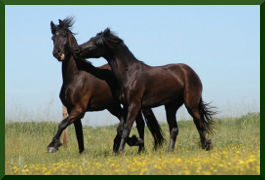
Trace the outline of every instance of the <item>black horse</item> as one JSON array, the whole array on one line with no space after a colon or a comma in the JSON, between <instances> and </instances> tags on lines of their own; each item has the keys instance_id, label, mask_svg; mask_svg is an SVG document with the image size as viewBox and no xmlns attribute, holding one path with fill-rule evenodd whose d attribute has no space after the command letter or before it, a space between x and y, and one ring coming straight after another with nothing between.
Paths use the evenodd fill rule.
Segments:
<instances>
[{"instance_id":1,"label":"black horse","mask_svg":"<svg viewBox=\"0 0 265 180\"><path fill-rule=\"evenodd\" d=\"M117 96L118 94L118 88L115 87L116 82L110 78L111 71L109 65L104 65L96 69L104 75L100 78L108 77L108 80L100 79L88 72L83 70L86 67L93 67L91 64L84 60L80 59L76 60L73 55L71 49L75 49L78 45L69 28L71 27L73 23L72 18L67 18L64 20L59 20L59 25L55 25L52 21L51 24L52 39L54 44L53 55L57 60L62 62L62 72L63 82L60 93L60 98L63 104L66 106L69 116L60 123L56 134L48 146L48 152L55 152L61 146L60 137L63 130L72 123L74 123L80 153L82 153L84 149L83 135L82 128L81 119L84 115L86 111L100 111L106 109L112 114L122 121L123 119L122 109ZM146 108L143 111L144 116L150 130L155 140L155 146L161 145L164 141L162 134L161 129L151 109ZM126 139L127 143L132 146L135 145L139 146L139 152L143 150L144 146L144 128L145 124L142 117L141 113L138 113L136 120L136 126L141 139L136 138L136 136ZM113 148L115 152L119 146L120 138L115 137ZM96 71L89 70L93 73Z\"/></svg>"},{"instance_id":2,"label":"black horse","mask_svg":"<svg viewBox=\"0 0 265 180\"><path fill-rule=\"evenodd\" d=\"M178 108L184 104L192 117L200 135L201 144L203 149L209 150L211 143L210 139L206 140L206 133L212 131L212 127L213 121L212 116L216 112L211 111L209 105L202 100L202 84L198 76L188 65L182 64L171 64L163 66L159 66L153 67L148 65L141 61L137 60L124 43L123 40L115 35L107 28L107 29L93 37L87 42L79 46L79 49L75 50L76 56L83 58L95 58L104 57L108 62L116 78L121 90L122 103L123 103L126 116L125 123L119 127L117 136L121 136L122 138L118 152L122 151L124 148L126 138L128 137L133 123L137 116L141 108L148 108L165 105L167 120L169 125L170 135L170 139L169 150L173 150L175 146L175 142L179 131L177 126L176 115Z\"/></svg>"}]
</instances>

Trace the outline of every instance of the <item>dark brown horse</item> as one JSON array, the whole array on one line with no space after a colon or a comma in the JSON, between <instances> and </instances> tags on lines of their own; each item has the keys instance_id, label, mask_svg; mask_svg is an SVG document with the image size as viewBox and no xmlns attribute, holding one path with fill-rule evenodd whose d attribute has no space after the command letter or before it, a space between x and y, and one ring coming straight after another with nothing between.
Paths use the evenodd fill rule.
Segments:
<instances>
[{"instance_id":1,"label":"dark brown horse","mask_svg":"<svg viewBox=\"0 0 265 180\"><path fill-rule=\"evenodd\" d=\"M206 139L206 133L211 132L213 121L212 116L214 112L210 111L208 104L204 103L202 99L202 84L198 76L188 65L182 64L172 64L154 67L148 65L136 59L121 39L115 35L107 28L104 32L99 33L87 42L79 46L79 48L75 53L81 58L96 58L103 57L107 60L113 71L121 90L122 102L123 103L126 116L125 122L120 129L117 136L122 136L122 138L118 152L122 151L124 148L126 138L128 137L133 123L137 116L141 108L148 108L165 105L167 120L169 125L170 135L169 151L174 149L176 139L179 131L176 119L176 113L179 107L184 104L192 117L199 132L202 148L208 150L210 149L211 141Z\"/></svg>"},{"instance_id":2,"label":"dark brown horse","mask_svg":"<svg viewBox=\"0 0 265 180\"><path fill-rule=\"evenodd\" d=\"M78 45L72 33L69 29L73 23L71 18L67 18L64 20L59 20L59 25L55 25L52 21L51 24L52 38L54 45L53 54L57 60L62 62L62 72L63 82L60 93L60 98L63 104L66 106L69 116L60 123L56 134L48 146L48 152L55 152L61 146L60 137L63 130L70 124L74 123L80 154L84 149L83 135L82 128L81 119L84 115L86 111L100 111L106 109L120 120L123 119L122 109L117 96L118 94L118 90L115 86L115 81L110 79L112 72L108 64L97 68L96 75L99 70L102 79L97 78L95 75L91 75L96 71L90 69L91 73L84 71L84 67L93 67L93 65L82 59L76 60L73 55L71 49L75 49ZM144 114L149 128L155 140L155 146L162 144L164 139L161 133L161 129L151 109L144 109L143 114ZM145 125L141 113L138 113L136 120L136 126L141 139L139 139L134 136L125 140L130 146L135 145L139 146L139 153L144 147L144 127ZM116 136L113 148L116 152L120 142L120 137ZM107 76L107 81L103 78Z\"/></svg>"}]
</instances>

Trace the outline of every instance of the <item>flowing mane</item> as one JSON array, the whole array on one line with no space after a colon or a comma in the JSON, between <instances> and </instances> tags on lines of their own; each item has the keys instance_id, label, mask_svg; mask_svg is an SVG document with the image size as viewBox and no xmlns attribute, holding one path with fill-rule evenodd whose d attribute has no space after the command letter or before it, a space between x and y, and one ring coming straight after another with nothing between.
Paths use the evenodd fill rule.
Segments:
<instances>
[{"instance_id":1,"label":"flowing mane","mask_svg":"<svg viewBox=\"0 0 265 180\"><path fill-rule=\"evenodd\" d=\"M108 28L105 29L105 30L99 33L98 32L96 36L98 39L96 43L100 45L107 44L109 44L113 46L124 45L123 40L116 35Z\"/></svg>"},{"instance_id":2,"label":"flowing mane","mask_svg":"<svg viewBox=\"0 0 265 180\"><path fill-rule=\"evenodd\" d=\"M71 29L74 23L74 17L67 17L63 20L60 20L59 18L59 25L55 27L57 28L53 29L56 31L57 30L61 30L70 31L71 33Z\"/></svg>"},{"instance_id":3,"label":"flowing mane","mask_svg":"<svg viewBox=\"0 0 265 180\"><path fill-rule=\"evenodd\" d=\"M123 52L126 52L131 55L131 57L139 63L142 64L147 65L144 62L138 59L137 59L124 42L121 38L117 36L114 32L109 29L111 28L106 28L105 30L100 32L96 34L95 39L96 37L96 42L94 42L98 45L109 45L109 47L116 48L121 47L125 48L123 50Z\"/></svg>"}]
</instances>

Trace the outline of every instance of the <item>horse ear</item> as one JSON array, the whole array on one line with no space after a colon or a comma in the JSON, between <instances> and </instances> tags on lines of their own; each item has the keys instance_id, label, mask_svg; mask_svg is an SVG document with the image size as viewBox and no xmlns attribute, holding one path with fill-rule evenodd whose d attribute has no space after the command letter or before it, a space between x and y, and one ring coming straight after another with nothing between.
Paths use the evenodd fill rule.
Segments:
<instances>
[{"instance_id":1,"label":"horse ear","mask_svg":"<svg viewBox=\"0 0 265 180\"><path fill-rule=\"evenodd\" d=\"M109 36L110 34L111 33L109 28L106 28L103 33L105 37L106 36Z\"/></svg>"},{"instance_id":2,"label":"horse ear","mask_svg":"<svg viewBox=\"0 0 265 180\"><path fill-rule=\"evenodd\" d=\"M64 25L63 21L60 19L58 19L59 23L59 24L62 28Z\"/></svg>"},{"instance_id":3,"label":"horse ear","mask_svg":"<svg viewBox=\"0 0 265 180\"><path fill-rule=\"evenodd\" d=\"M56 27L54 23L53 22L53 21L50 22L51 30L52 34L56 33L55 32Z\"/></svg>"}]
</instances>

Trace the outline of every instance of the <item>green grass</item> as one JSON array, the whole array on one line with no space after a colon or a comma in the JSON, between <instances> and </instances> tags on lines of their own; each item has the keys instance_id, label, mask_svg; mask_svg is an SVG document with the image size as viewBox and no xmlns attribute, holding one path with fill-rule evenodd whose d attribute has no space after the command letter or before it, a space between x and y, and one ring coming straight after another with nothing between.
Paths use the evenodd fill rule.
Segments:
<instances>
[{"instance_id":1,"label":"green grass","mask_svg":"<svg viewBox=\"0 0 265 180\"><path fill-rule=\"evenodd\" d=\"M199 135L192 121L179 121L179 134L177 140L175 151L170 153L166 151L168 146L169 134L167 124L161 124L165 137L167 141L162 148L157 151L153 151L153 139L148 129L145 130L145 143L146 151L140 155L137 154L137 147L132 147L126 146L125 151L122 155L116 156L112 153L113 140L116 133L116 126L101 127L97 128L84 127L85 152L79 156L77 142L73 126L68 127L68 148L61 147L58 152L51 154L47 154L47 147L57 130L58 123L44 122L39 123L31 122L7 122L5 128L5 170L6 174L260 174L260 113L252 113L239 118L227 118L215 120L215 134L209 135L212 140L213 148L211 151L207 152L200 148L199 139ZM134 127L130 135L135 134L138 136Z\"/></svg>"}]
</instances>

